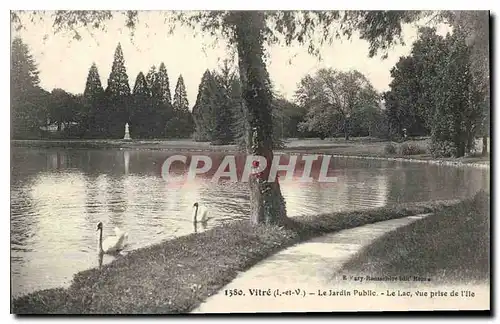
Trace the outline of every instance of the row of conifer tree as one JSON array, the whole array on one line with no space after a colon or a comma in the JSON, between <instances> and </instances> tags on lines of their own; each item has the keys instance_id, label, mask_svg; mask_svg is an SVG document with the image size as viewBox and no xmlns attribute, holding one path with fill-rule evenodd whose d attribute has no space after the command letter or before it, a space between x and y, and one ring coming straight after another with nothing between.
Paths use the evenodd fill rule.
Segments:
<instances>
[{"instance_id":1,"label":"row of conifer tree","mask_svg":"<svg viewBox=\"0 0 500 324\"><path fill-rule=\"evenodd\" d=\"M234 68L226 60L219 69L211 71L206 70L201 78L196 101L190 111L186 89L182 75L178 77L173 96L171 93L167 69L163 61L158 67L152 66L146 74L140 72L136 77L134 87L130 88L123 52L120 43L116 48L111 70L106 87L102 84L98 69L95 63L90 67L83 94L71 94L62 89L55 88L49 93L40 87L37 65L28 47L20 38L16 38L12 45L11 82L12 138L90 138L119 139L124 137L126 122L130 127L130 134L133 139L162 138L193 138L198 141L206 141L216 144L243 143L245 131L245 118L242 105L240 81ZM296 111L295 106L283 99L276 98L273 108L277 136L295 136L283 133L297 129L298 120L292 120L293 125L288 125L290 118L284 120L282 110ZM56 125L56 132L46 131L47 127Z\"/></svg>"}]
</instances>

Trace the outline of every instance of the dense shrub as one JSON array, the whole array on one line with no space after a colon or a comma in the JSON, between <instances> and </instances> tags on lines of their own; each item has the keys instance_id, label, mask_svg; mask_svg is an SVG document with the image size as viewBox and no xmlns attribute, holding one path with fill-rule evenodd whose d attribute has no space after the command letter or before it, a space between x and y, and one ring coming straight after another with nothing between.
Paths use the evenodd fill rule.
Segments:
<instances>
[{"instance_id":1,"label":"dense shrub","mask_svg":"<svg viewBox=\"0 0 500 324\"><path fill-rule=\"evenodd\" d=\"M417 144L413 143L403 143L400 148L400 154L403 155L413 155L424 154L426 153L426 149L422 147Z\"/></svg>"},{"instance_id":2,"label":"dense shrub","mask_svg":"<svg viewBox=\"0 0 500 324\"><path fill-rule=\"evenodd\" d=\"M453 142L447 141L432 141L429 147L430 152L433 157L452 157L456 156L457 151L455 146Z\"/></svg>"}]
</instances>

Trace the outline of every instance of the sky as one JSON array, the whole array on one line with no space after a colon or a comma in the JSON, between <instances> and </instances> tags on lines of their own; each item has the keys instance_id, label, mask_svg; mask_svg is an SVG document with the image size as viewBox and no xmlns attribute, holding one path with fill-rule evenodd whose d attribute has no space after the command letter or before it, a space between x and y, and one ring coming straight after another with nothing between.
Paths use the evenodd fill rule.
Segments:
<instances>
[{"instance_id":1,"label":"sky","mask_svg":"<svg viewBox=\"0 0 500 324\"><path fill-rule=\"evenodd\" d=\"M41 86L50 92L54 88L61 88L72 93L83 93L89 68L94 61L97 65L102 84L106 87L116 46L120 41L124 54L125 63L131 89L139 72L146 74L151 66L165 63L170 81L171 94L173 94L178 76L182 74L186 87L190 108L194 105L202 75L206 69L217 69L225 58L236 59L223 40L197 33L188 27L177 25L173 34L168 33L168 27L165 23L165 13L157 11L140 12L140 20L132 38L120 14L107 24L106 32L94 31L92 36L84 29L78 30L82 37L79 41L72 39L72 34L66 32L54 34L50 12L43 15L44 20L35 24L26 22L25 29L18 32L11 28L12 37L19 36L27 43L38 65ZM268 53L267 66L271 80L276 90L288 99L292 100L298 84L303 77L322 68L332 68L344 71L355 69L365 74L379 92L389 90L390 70L400 57L409 54L412 44L417 38L417 27L404 25L403 34L406 45L399 45L392 48L387 59L368 58L368 43L354 36L349 40L339 40L330 45L321 48L321 59L307 53L307 45L294 45L288 47L281 43L267 48Z\"/></svg>"}]
</instances>

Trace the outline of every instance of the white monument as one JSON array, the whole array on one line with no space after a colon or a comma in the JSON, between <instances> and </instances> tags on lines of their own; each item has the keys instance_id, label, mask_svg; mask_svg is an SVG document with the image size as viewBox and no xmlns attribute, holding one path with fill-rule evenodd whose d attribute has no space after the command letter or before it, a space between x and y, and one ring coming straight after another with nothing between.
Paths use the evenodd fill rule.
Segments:
<instances>
[{"instance_id":1,"label":"white monument","mask_svg":"<svg viewBox=\"0 0 500 324\"><path fill-rule=\"evenodd\" d=\"M125 127L125 131L124 140L130 140L129 127L128 123L126 123Z\"/></svg>"}]
</instances>

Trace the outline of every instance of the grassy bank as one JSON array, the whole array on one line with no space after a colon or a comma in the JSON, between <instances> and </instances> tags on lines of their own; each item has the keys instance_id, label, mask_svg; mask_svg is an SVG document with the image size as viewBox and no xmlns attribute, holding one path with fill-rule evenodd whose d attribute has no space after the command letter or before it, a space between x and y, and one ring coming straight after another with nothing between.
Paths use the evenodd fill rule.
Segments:
<instances>
[{"instance_id":1,"label":"grassy bank","mask_svg":"<svg viewBox=\"0 0 500 324\"><path fill-rule=\"evenodd\" d=\"M490 214L489 205L490 195L481 192L472 199L464 201L457 205L437 212L431 216L394 231L385 235L363 250L343 266L342 272L357 274L368 274L372 276L397 276L404 274L426 277L438 282L462 283L481 282L489 280L490 259L489 255L490 247Z\"/></svg>"},{"instance_id":2,"label":"grassy bank","mask_svg":"<svg viewBox=\"0 0 500 324\"><path fill-rule=\"evenodd\" d=\"M134 251L99 269L93 269L78 273L69 288L38 291L12 301L12 311L17 314L63 313L68 314L129 314L180 313L189 312L232 280L240 271L244 271L263 259L289 246L316 236L379 221L442 210L454 205L457 201L415 203L355 212L346 212L296 218L285 227L253 226L246 221L242 221L215 228L199 234L193 234Z\"/></svg>"},{"instance_id":3,"label":"grassy bank","mask_svg":"<svg viewBox=\"0 0 500 324\"><path fill-rule=\"evenodd\" d=\"M365 157L371 157L430 161L446 161L466 164L473 163L490 164L490 156L481 156L477 154L470 156L458 158L434 158L428 151L429 139L424 138L411 140L399 143L368 138L358 138L346 141L343 139L334 139L321 141L317 140L300 140L290 141L287 145L283 152L292 152L326 154ZM413 152L402 149L404 146L418 149ZM388 152L386 146L394 146L394 152Z\"/></svg>"}]
</instances>

